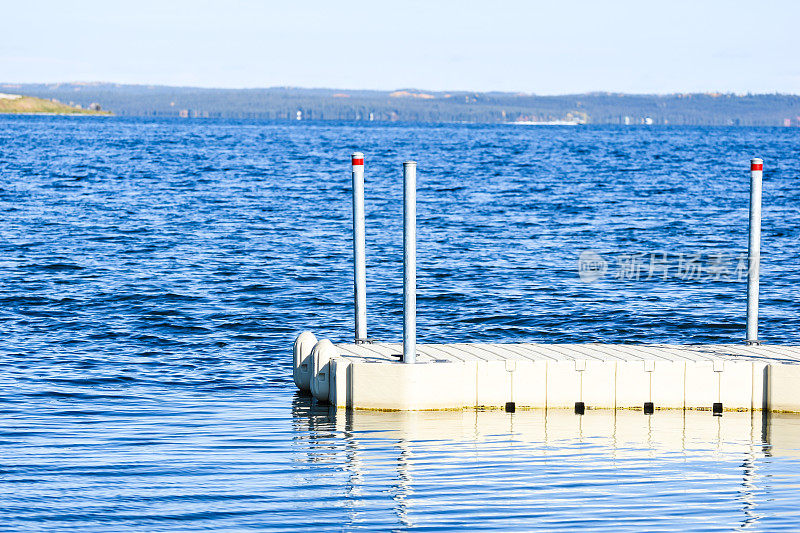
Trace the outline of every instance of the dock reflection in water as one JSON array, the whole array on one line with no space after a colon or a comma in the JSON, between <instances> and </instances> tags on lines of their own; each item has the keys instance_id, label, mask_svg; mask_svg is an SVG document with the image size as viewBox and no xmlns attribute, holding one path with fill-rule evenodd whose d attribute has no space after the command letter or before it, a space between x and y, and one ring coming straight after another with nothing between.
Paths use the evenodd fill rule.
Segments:
<instances>
[{"instance_id":1,"label":"dock reflection in water","mask_svg":"<svg viewBox=\"0 0 800 533\"><path fill-rule=\"evenodd\" d=\"M706 411L658 411L650 417L636 411L591 410L581 417L567 410L495 411L378 412L333 410L298 394L294 399L295 451L308 462L329 464L341 478L341 503L348 509L349 527L405 527L507 529L625 529L708 530L793 528L800 519L796 504L800 502L800 415L727 412L719 418ZM384 510L394 515L396 523L388 522Z\"/></svg>"}]
</instances>

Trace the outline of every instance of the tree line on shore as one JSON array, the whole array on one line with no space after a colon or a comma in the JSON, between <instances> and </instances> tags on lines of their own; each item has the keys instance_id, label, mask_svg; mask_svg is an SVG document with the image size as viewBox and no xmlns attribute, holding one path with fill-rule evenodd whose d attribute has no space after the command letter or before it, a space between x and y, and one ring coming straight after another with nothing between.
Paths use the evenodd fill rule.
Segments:
<instances>
[{"instance_id":1,"label":"tree line on shore","mask_svg":"<svg viewBox=\"0 0 800 533\"><path fill-rule=\"evenodd\" d=\"M276 120L391 121L436 123L445 122L487 123L564 121L595 124L711 125L800 126L800 96L781 94L751 94L743 95L711 93L656 95L637 95L613 93L591 93L574 95L544 96L516 93L433 92L416 90L380 91L293 88L285 87L262 89L220 89L92 83L86 84L0 84L0 92L11 92L85 106L98 102L103 108L122 116L244 119Z\"/></svg>"}]
</instances>

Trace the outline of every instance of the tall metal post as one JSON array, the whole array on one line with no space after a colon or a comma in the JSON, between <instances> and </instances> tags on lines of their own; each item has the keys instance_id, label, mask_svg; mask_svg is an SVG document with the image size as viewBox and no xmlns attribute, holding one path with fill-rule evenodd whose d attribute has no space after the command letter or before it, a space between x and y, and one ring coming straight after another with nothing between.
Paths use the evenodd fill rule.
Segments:
<instances>
[{"instance_id":1,"label":"tall metal post","mask_svg":"<svg viewBox=\"0 0 800 533\"><path fill-rule=\"evenodd\" d=\"M404 265L403 348L403 363L416 363L416 357L416 162L412 161L403 162L404 202Z\"/></svg>"},{"instance_id":2,"label":"tall metal post","mask_svg":"<svg viewBox=\"0 0 800 533\"><path fill-rule=\"evenodd\" d=\"M760 265L761 215L762 193L763 161L759 158L751 159L750 207L749 226L748 275L747 310L746 344L759 344L758 337L758 310Z\"/></svg>"},{"instance_id":3,"label":"tall metal post","mask_svg":"<svg viewBox=\"0 0 800 533\"><path fill-rule=\"evenodd\" d=\"M355 320L355 342L359 343L367 341L366 298L366 271L365 248L365 219L364 196L364 154L356 151L352 156L352 180L353 202L353 243L354 265L354 298Z\"/></svg>"}]
</instances>

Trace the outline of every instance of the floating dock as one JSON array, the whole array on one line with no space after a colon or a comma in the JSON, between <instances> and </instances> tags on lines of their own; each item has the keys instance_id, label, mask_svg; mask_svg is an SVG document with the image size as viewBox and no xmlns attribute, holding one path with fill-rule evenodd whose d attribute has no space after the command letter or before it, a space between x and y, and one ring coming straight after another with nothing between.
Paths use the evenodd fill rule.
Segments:
<instances>
[{"instance_id":1,"label":"floating dock","mask_svg":"<svg viewBox=\"0 0 800 533\"><path fill-rule=\"evenodd\" d=\"M588 409L640 409L647 415L661 409L707 410L718 416L726 410L800 412L800 346L762 345L757 338L760 242L762 160L751 160L750 230L748 280L748 301L745 342L740 345L583 344L417 344L416 339L416 162L404 162L404 294L403 343L378 343L367 338L364 224L364 155L356 152L352 157L353 197L355 333L354 344L335 344L327 339L318 340L312 332L302 332L294 342L293 377L297 387L338 408L384 410L442 410L476 408L501 408L512 412L521 408L570 409L581 415Z\"/></svg>"},{"instance_id":2,"label":"floating dock","mask_svg":"<svg viewBox=\"0 0 800 533\"><path fill-rule=\"evenodd\" d=\"M724 410L800 411L800 346L581 344L417 344L417 361L414 365L401 363L402 343L334 344L326 339L318 340L308 331L298 336L294 349L294 379L299 389L312 393L315 398L337 408L387 410L437 410L475 408L524 409L574 409L579 414L588 409L638 409L650 414L659 409L684 409L707 410L719 415Z\"/></svg>"}]
</instances>

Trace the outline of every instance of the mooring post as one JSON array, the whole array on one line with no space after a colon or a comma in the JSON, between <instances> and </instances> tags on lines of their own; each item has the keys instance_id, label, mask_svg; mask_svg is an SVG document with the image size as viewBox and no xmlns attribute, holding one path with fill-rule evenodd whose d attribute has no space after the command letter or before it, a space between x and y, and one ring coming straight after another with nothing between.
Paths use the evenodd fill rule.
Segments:
<instances>
[{"instance_id":1,"label":"mooring post","mask_svg":"<svg viewBox=\"0 0 800 533\"><path fill-rule=\"evenodd\" d=\"M403 363L415 363L416 359L416 161L405 161L403 165L404 199L404 267L403 346Z\"/></svg>"},{"instance_id":2,"label":"mooring post","mask_svg":"<svg viewBox=\"0 0 800 533\"><path fill-rule=\"evenodd\" d=\"M761 215L762 193L763 161L759 158L751 159L751 173L749 229L748 273L747 310L746 344L759 344L758 337L758 310L760 265Z\"/></svg>"},{"instance_id":3,"label":"mooring post","mask_svg":"<svg viewBox=\"0 0 800 533\"><path fill-rule=\"evenodd\" d=\"M356 151L352 156L353 223L354 284L355 334L355 343L367 342L366 299L366 271L365 248L365 219L364 196L364 154Z\"/></svg>"}]
</instances>

